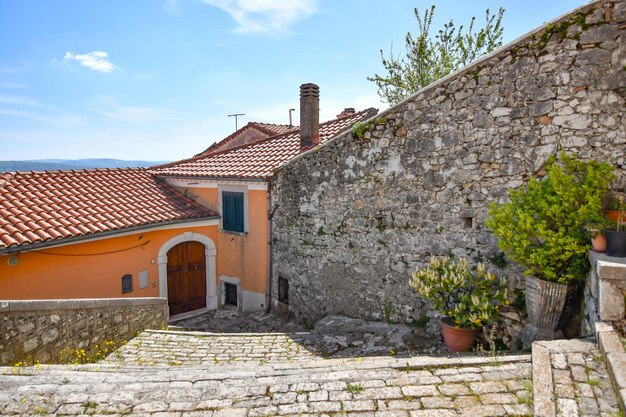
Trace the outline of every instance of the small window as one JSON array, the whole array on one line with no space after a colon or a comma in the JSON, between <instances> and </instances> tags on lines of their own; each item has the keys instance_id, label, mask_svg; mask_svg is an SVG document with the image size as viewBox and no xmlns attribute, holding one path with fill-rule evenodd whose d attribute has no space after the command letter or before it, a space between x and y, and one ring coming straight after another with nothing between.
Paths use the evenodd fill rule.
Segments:
<instances>
[{"instance_id":1,"label":"small window","mask_svg":"<svg viewBox=\"0 0 626 417\"><path fill-rule=\"evenodd\" d=\"M278 301L285 304L289 305L289 282L286 278L280 277L278 279Z\"/></svg>"},{"instance_id":2,"label":"small window","mask_svg":"<svg viewBox=\"0 0 626 417\"><path fill-rule=\"evenodd\" d=\"M222 194L222 214L223 230L244 233L244 195L240 192L227 192L225 190Z\"/></svg>"},{"instance_id":3,"label":"small window","mask_svg":"<svg viewBox=\"0 0 626 417\"><path fill-rule=\"evenodd\" d=\"M128 293L133 291L132 279L132 275L128 274L122 277L122 293Z\"/></svg>"}]
</instances>

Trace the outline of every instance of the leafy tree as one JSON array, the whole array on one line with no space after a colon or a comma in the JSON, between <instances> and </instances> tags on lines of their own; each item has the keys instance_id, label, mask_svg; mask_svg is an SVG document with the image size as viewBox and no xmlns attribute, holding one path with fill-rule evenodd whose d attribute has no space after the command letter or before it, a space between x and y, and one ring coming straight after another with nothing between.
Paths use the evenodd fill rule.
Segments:
<instances>
[{"instance_id":1,"label":"leafy tree","mask_svg":"<svg viewBox=\"0 0 626 417\"><path fill-rule=\"evenodd\" d=\"M433 4L422 17L416 7L414 11L418 24L419 33L415 39L409 31L406 36L406 55L398 58L393 56L393 45L390 51L389 57L385 58L384 51L380 50L382 63L388 73L387 75L376 75L367 78L378 86L378 94L383 100L391 104L395 104L422 88L460 68L467 65L481 56L494 50L502 45L503 28L500 23L505 10L501 7L496 15L492 15L487 8L485 27L474 33L475 16L472 18L468 29L465 33L463 25L457 28L452 20L444 25L432 39L430 32L435 8Z\"/></svg>"},{"instance_id":2,"label":"leafy tree","mask_svg":"<svg viewBox=\"0 0 626 417\"><path fill-rule=\"evenodd\" d=\"M498 240L498 246L513 260L526 268L525 273L541 280L566 284L572 281L584 279L589 268L589 263L587 257L590 246L585 226L589 220L602 213L602 198L608 191L610 182L614 179L613 168L610 164L596 161L581 161L562 152L559 163L553 156L546 166L547 175L542 181L532 177L527 185L509 192L510 201L503 204L492 204L489 211L490 216L486 222Z\"/></svg>"}]
</instances>

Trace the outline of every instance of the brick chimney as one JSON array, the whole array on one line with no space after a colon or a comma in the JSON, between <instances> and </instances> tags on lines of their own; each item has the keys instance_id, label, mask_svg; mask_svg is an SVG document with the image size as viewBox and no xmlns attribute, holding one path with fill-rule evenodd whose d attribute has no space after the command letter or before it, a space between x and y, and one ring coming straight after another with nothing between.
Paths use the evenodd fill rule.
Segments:
<instances>
[{"instance_id":1,"label":"brick chimney","mask_svg":"<svg viewBox=\"0 0 626 417\"><path fill-rule=\"evenodd\" d=\"M300 144L301 148L306 148L320 144L319 127L319 88L316 84L308 83L300 86Z\"/></svg>"}]
</instances>

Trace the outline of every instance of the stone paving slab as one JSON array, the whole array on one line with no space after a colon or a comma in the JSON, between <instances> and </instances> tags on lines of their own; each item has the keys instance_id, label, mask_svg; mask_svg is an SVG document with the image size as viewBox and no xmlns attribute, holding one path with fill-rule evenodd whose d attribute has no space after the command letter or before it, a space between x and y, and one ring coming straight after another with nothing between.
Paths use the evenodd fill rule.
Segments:
<instances>
[{"instance_id":1,"label":"stone paving slab","mask_svg":"<svg viewBox=\"0 0 626 417\"><path fill-rule=\"evenodd\" d=\"M306 332L307 329L294 321L289 321L285 317L271 313L259 312L240 312L235 307L226 305L216 309L193 317L170 321L170 324L190 331L201 331L215 333L283 333Z\"/></svg>"},{"instance_id":2,"label":"stone paving slab","mask_svg":"<svg viewBox=\"0 0 626 417\"><path fill-rule=\"evenodd\" d=\"M612 387L603 358L594 340L559 340L537 342L533 343L533 368L534 412L536 416L549 417L555 416L562 417L576 417L597 416L616 417L620 415L617 400Z\"/></svg>"},{"instance_id":3,"label":"stone paving slab","mask_svg":"<svg viewBox=\"0 0 626 417\"><path fill-rule=\"evenodd\" d=\"M529 356L512 356L495 363L491 358L469 357L419 357L407 359L373 358L266 364L232 364L228 366L156 367L135 368L127 372L113 372L115 365L44 366L25 368L0 368L0 414L8 416L23 415L80 415L221 416L321 415L398 416L453 416L530 415L532 411Z\"/></svg>"},{"instance_id":4,"label":"stone paving slab","mask_svg":"<svg viewBox=\"0 0 626 417\"><path fill-rule=\"evenodd\" d=\"M315 345L307 341L302 333L286 334L282 333L236 334L223 334L195 332L144 331L105 359L104 363L122 363L126 365L170 366L191 365L221 365L236 362L249 362L266 363L270 361L286 361L290 362L307 360L316 357L319 353Z\"/></svg>"},{"instance_id":5,"label":"stone paving slab","mask_svg":"<svg viewBox=\"0 0 626 417\"><path fill-rule=\"evenodd\" d=\"M195 317L172 321L170 324L178 329L213 333L236 334L268 334L282 333L289 334L300 333L302 342L307 348L314 347L314 351L323 357L343 357L392 355L408 357L428 353L442 352L441 338L426 333L426 329L406 326L401 324L390 324L383 322L367 322L363 320L339 316L328 316L317 322L313 328L307 329L295 322L287 320L284 316L261 312L245 313L228 306L220 309L207 312Z\"/></svg>"}]
</instances>

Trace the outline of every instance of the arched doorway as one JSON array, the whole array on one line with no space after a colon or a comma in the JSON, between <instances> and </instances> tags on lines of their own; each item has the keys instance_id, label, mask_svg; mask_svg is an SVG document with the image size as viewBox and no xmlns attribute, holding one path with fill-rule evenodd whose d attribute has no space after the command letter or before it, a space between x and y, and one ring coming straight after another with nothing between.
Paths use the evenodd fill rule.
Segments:
<instances>
[{"instance_id":1,"label":"arched doorway","mask_svg":"<svg viewBox=\"0 0 626 417\"><path fill-rule=\"evenodd\" d=\"M215 263L216 249L214 242L208 237L202 234L191 232L186 232L170 239L161 246L158 257L159 271L159 296L167 299L170 306L170 316L181 314L180 310L195 311L211 310L217 308L216 281L216 267ZM190 291L184 291L177 286L169 289L170 273L174 275L184 273L177 268L189 268L191 263L191 270L196 269L192 274L192 278L189 278L189 271L187 271L187 280L191 279L191 298L189 297ZM204 274L204 306L196 307L202 304L194 293L200 291L201 286L200 281ZM197 269L201 263L198 258L204 256L204 271ZM195 243L191 246L182 246L174 251L171 250L183 243ZM181 286L186 285L189 290L189 284L183 281L175 284ZM184 256L188 257L185 264ZM185 307L181 307L184 303Z\"/></svg>"},{"instance_id":2,"label":"arched doorway","mask_svg":"<svg viewBox=\"0 0 626 417\"><path fill-rule=\"evenodd\" d=\"M167 278L168 300L170 315L176 315L199 309L206 308L206 265L204 251L204 245L198 242L192 241L180 243L172 248L167 253Z\"/></svg>"}]
</instances>

